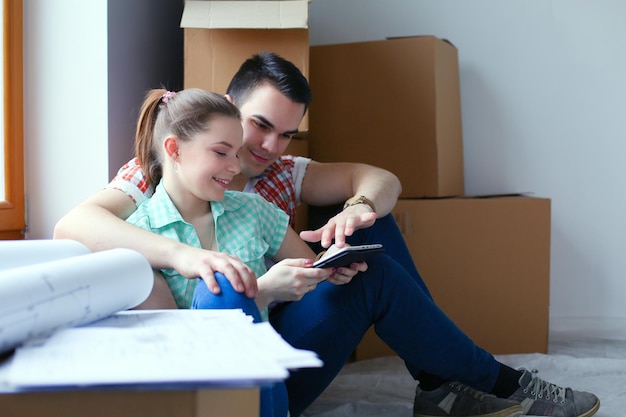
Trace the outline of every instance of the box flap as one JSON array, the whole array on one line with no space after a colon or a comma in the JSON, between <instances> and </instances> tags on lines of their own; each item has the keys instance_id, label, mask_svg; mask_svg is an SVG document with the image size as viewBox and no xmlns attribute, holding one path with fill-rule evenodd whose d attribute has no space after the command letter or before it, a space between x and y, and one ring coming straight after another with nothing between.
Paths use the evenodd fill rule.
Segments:
<instances>
[{"instance_id":1,"label":"box flap","mask_svg":"<svg viewBox=\"0 0 626 417\"><path fill-rule=\"evenodd\" d=\"M407 198L403 199L410 200L440 200L463 199L493 199L502 198L519 197L534 198L534 192L519 192L511 191L513 192L508 192L488 194L463 194L459 195L439 196L430 196ZM538 198L545 198L543 197L535 197Z\"/></svg>"},{"instance_id":2,"label":"box flap","mask_svg":"<svg viewBox=\"0 0 626 417\"><path fill-rule=\"evenodd\" d=\"M239 28L244 29L275 29L308 28L308 0L284 0L250 1L237 0L223 1L212 1L200 0L198 1L186 1L181 21L181 28L231 29Z\"/></svg>"},{"instance_id":3,"label":"box flap","mask_svg":"<svg viewBox=\"0 0 626 417\"><path fill-rule=\"evenodd\" d=\"M456 47L450 40L443 38L439 38L433 35L407 35L403 36L397 36L387 37L384 39L389 40L413 38L424 38L429 37L442 40L443 41L447 43L456 48Z\"/></svg>"}]
</instances>

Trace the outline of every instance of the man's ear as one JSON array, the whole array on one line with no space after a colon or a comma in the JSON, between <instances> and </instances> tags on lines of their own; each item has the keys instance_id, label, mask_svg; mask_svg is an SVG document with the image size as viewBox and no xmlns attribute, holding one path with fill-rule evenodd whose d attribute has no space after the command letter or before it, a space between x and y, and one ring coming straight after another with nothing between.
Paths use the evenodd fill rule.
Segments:
<instances>
[{"instance_id":1,"label":"man's ear","mask_svg":"<svg viewBox=\"0 0 626 417\"><path fill-rule=\"evenodd\" d=\"M233 99L230 94L225 94L224 96L231 104L235 104Z\"/></svg>"},{"instance_id":2,"label":"man's ear","mask_svg":"<svg viewBox=\"0 0 626 417\"><path fill-rule=\"evenodd\" d=\"M169 158L171 158L173 162L177 162L179 155L179 146L177 137L173 136L169 136L164 139L163 146Z\"/></svg>"}]
</instances>

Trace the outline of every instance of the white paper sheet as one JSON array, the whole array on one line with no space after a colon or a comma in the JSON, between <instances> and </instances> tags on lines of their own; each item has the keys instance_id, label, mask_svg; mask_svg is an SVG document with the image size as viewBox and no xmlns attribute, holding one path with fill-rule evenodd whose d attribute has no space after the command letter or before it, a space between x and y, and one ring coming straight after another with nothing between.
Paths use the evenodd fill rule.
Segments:
<instances>
[{"instance_id":1,"label":"white paper sheet","mask_svg":"<svg viewBox=\"0 0 626 417\"><path fill-rule=\"evenodd\" d=\"M30 253L33 264L0 270L0 353L9 350L26 340L62 327L79 325L97 320L119 311L134 307L146 299L152 289L153 281L152 269L145 257L137 252L127 249L116 249L100 252L75 255L83 251L75 246L68 247L63 242L56 246L50 242L49 247L53 246L61 252L68 248L67 258L50 261L38 262L43 258L37 250Z\"/></svg>"},{"instance_id":2,"label":"white paper sheet","mask_svg":"<svg viewBox=\"0 0 626 417\"><path fill-rule=\"evenodd\" d=\"M268 323L252 324L250 318L238 310L153 310L122 312L86 326L63 329L42 340L33 340L17 349L9 369L6 383L18 387L50 387L104 385L188 383L228 383L282 380L288 376L287 368L321 366L321 362L313 352L295 349L283 340Z\"/></svg>"}]
</instances>

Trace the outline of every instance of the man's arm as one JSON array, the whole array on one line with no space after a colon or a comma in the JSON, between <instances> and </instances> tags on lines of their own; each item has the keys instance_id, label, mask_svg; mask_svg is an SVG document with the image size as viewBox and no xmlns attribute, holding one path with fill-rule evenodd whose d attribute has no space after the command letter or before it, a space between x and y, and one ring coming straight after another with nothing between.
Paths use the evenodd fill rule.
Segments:
<instances>
[{"instance_id":1,"label":"man's arm","mask_svg":"<svg viewBox=\"0 0 626 417\"><path fill-rule=\"evenodd\" d=\"M315 231L307 231L300 234L303 239L309 241L321 241L323 247L328 247L332 242L332 237L340 247L345 243L345 236L350 236L355 230L371 226L377 217L381 217L389 214L395 205L401 192L401 184L397 176L386 170L366 164L352 163L321 163L313 161L309 165L303 180L301 195L301 201L316 206L324 206L334 204L343 203L352 196L362 195L372 202L376 210L375 214L370 206L366 204L360 204L350 207L330 220L326 225Z\"/></svg>"},{"instance_id":2,"label":"man's arm","mask_svg":"<svg viewBox=\"0 0 626 417\"><path fill-rule=\"evenodd\" d=\"M155 253L155 249L149 243L154 235L150 232L136 227L126 222L126 218L135 211L135 204L125 193L116 189L102 189L68 212L55 226L53 238L58 239L62 238L80 241L93 251L99 251L122 247L131 248L137 250L146 256L153 268L172 267L166 264L167 256L161 256Z\"/></svg>"},{"instance_id":3,"label":"man's arm","mask_svg":"<svg viewBox=\"0 0 626 417\"><path fill-rule=\"evenodd\" d=\"M116 189L102 189L66 214L56 225L54 231L54 239L71 239L84 243L91 251L98 251L121 247L136 250L145 256L154 269L174 269L187 278L203 277L210 289L220 291L212 274L218 270L227 276L235 289L244 290L249 297L254 297L257 293L256 277L252 271L236 258L229 255L192 247L129 224L125 220L135 209L135 203L123 192Z\"/></svg>"},{"instance_id":4,"label":"man's arm","mask_svg":"<svg viewBox=\"0 0 626 417\"><path fill-rule=\"evenodd\" d=\"M399 179L392 173L384 169L365 164L355 163L321 163L313 161L309 165L303 180L301 196L301 200L306 203L317 206L323 206L345 202L349 198L355 195L363 195L373 202L376 208L377 218L390 213L396 203L401 191L401 185Z\"/></svg>"}]
</instances>

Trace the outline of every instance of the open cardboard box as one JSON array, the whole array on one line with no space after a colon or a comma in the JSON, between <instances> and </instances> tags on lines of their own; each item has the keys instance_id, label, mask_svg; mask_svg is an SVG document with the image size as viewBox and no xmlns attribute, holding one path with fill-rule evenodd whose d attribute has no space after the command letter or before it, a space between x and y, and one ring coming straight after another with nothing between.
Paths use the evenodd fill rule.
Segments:
<instances>
[{"instance_id":1,"label":"open cardboard box","mask_svg":"<svg viewBox=\"0 0 626 417\"><path fill-rule=\"evenodd\" d=\"M294 63L307 78L309 74L309 51L308 0L230 1L201 1L186 1L180 25L184 30L184 88L197 87L224 94L232 77L244 61L254 54L265 51L274 52ZM302 132L308 130L308 117L306 114L299 128Z\"/></svg>"}]
</instances>

